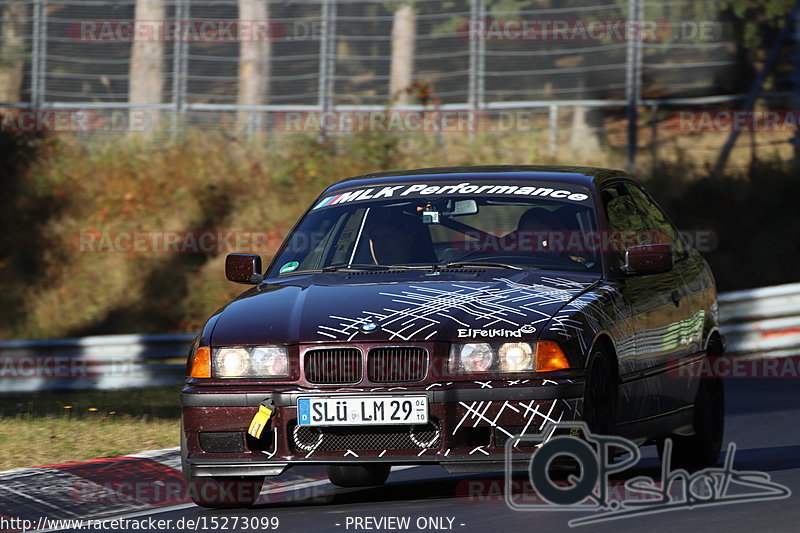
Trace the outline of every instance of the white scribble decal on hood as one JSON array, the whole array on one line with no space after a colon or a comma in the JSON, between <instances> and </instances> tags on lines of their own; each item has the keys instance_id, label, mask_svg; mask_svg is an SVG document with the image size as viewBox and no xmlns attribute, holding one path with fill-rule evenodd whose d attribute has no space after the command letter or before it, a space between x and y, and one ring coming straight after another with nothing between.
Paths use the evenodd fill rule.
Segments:
<instances>
[{"instance_id":1,"label":"white scribble decal on hood","mask_svg":"<svg viewBox=\"0 0 800 533\"><path fill-rule=\"evenodd\" d=\"M407 290L379 293L389 298L392 305L376 310L363 310L359 316L353 317L330 315L332 325L319 325L317 333L332 339L351 341L358 335L368 336L371 331L379 329L388 334L390 339L407 341L423 334L426 341L437 335L445 325L459 328L488 330L492 329L531 330L552 317L552 307L548 312L540 308L570 302L591 284L555 277L542 277L539 283L529 284L520 284L505 278L494 278L495 284L464 284L460 283L427 285L423 284L410 286Z\"/></svg>"}]
</instances>

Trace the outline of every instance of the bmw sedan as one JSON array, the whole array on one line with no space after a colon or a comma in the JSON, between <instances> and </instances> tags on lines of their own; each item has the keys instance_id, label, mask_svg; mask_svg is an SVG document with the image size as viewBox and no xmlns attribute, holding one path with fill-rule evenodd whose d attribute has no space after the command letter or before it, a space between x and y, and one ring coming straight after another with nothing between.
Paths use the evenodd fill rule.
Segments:
<instances>
[{"instance_id":1,"label":"bmw sedan","mask_svg":"<svg viewBox=\"0 0 800 533\"><path fill-rule=\"evenodd\" d=\"M502 471L506 441L518 435L537 435L548 422L583 421L593 433L624 436L640 446L673 440L672 465L689 467L715 464L721 448L724 410L721 382L684 371L723 351L714 279L704 259L684 239L646 191L622 171L588 167L496 166L423 169L365 175L341 181L324 190L300 219L265 270L258 255L230 254L225 261L228 280L252 286L211 316L192 346L182 396L182 461L195 503L210 507L250 505L258 495L265 476L275 476L296 465L326 465L331 482L345 487L383 484L393 465L440 465L451 472ZM536 452L534 445L513 450L522 458Z\"/></svg>"}]
</instances>

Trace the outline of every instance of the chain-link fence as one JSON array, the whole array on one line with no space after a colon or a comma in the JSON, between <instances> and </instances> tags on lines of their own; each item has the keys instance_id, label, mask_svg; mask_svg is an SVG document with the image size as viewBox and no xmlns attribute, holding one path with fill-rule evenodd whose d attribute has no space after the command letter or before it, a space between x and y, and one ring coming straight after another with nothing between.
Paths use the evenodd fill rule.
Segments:
<instances>
[{"instance_id":1,"label":"chain-link fence","mask_svg":"<svg viewBox=\"0 0 800 533\"><path fill-rule=\"evenodd\" d=\"M506 131L550 128L550 145L559 144L566 123L584 133L603 129L608 115L597 110L610 110L628 121L626 136L632 151L637 145L636 113L649 109L653 121L662 121L664 113L724 102L734 109L751 88L742 82L756 77L743 59L742 28L718 2L703 0L616 0L557 2L534 0L215 0L0 0L3 18L0 42L0 107L39 110L71 110L62 129L130 130L165 127L175 131L185 125L256 131L308 131L333 132L388 127L386 111L440 113L429 129L448 131L443 113L470 113L454 118L452 130L495 123L503 110L526 110L533 113L535 127L512 124ZM760 97L773 98L769 107L791 106L792 83L777 83ZM409 114L397 119L408 130Z\"/></svg>"}]
</instances>

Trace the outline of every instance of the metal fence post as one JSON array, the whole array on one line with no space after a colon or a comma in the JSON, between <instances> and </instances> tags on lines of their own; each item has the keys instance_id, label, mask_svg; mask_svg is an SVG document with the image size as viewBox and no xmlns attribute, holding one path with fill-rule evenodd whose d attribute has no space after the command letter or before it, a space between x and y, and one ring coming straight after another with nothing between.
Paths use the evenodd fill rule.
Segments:
<instances>
[{"instance_id":1,"label":"metal fence post","mask_svg":"<svg viewBox=\"0 0 800 533\"><path fill-rule=\"evenodd\" d=\"M178 92L179 100L179 109L181 122L185 118L187 107L187 94L188 72L189 52L188 54L189 43L185 41L181 40L180 46L179 63L180 70L178 78L179 82ZM183 5L182 10L182 17L189 19L191 15L189 0L181 0Z\"/></svg>"},{"instance_id":2,"label":"metal fence post","mask_svg":"<svg viewBox=\"0 0 800 533\"><path fill-rule=\"evenodd\" d=\"M641 65L641 0L628 0L628 16L626 32L627 43L626 78L627 118L628 122L627 135L628 139L627 148L627 167L633 171L635 164L638 132L637 128L638 108L640 103Z\"/></svg>"},{"instance_id":3,"label":"metal fence post","mask_svg":"<svg viewBox=\"0 0 800 533\"><path fill-rule=\"evenodd\" d=\"M45 105L46 71L46 62L47 10L46 8L47 0L34 0L33 8L32 47L31 70L31 107L35 110L41 109Z\"/></svg>"},{"instance_id":4,"label":"metal fence post","mask_svg":"<svg viewBox=\"0 0 800 533\"><path fill-rule=\"evenodd\" d=\"M188 58L187 53L188 43L181 38L177 38L173 45L173 78L172 82L173 102L172 133L173 141L177 138L178 130L185 125L182 120L185 114L186 86L186 75ZM188 10L187 0L175 0L174 20L180 25L187 20L189 15ZM179 31L179 36L183 33Z\"/></svg>"},{"instance_id":5,"label":"metal fence post","mask_svg":"<svg viewBox=\"0 0 800 533\"><path fill-rule=\"evenodd\" d=\"M321 112L328 112L333 106L334 101L333 94L334 87L332 77L335 70L335 55L336 51L335 34L336 30L335 25L336 7L335 0L322 0L321 10L320 61L319 67L318 102Z\"/></svg>"},{"instance_id":6,"label":"metal fence post","mask_svg":"<svg viewBox=\"0 0 800 533\"><path fill-rule=\"evenodd\" d=\"M483 110L485 107L485 69L486 47L486 41L482 31L482 36L477 43L477 92L476 96L478 109ZM477 0L478 8L478 14L482 27L486 20L486 5L485 0Z\"/></svg>"},{"instance_id":7,"label":"metal fence post","mask_svg":"<svg viewBox=\"0 0 800 533\"><path fill-rule=\"evenodd\" d=\"M468 27L469 57L468 92L468 102L472 115L473 123L477 123L477 112L485 107L485 41L484 37L486 10L484 0L470 0L470 21ZM470 130L470 140L474 142L475 132Z\"/></svg>"},{"instance_id":8,"label":"metal fence post","mask_svg":"<svg viewBox=\"0 0 800 533\"><path fill-rule=\"evenodd\" d=\"M558 130L558 105L552 102L549 107L549 124L550 128L549 139L549 147L551 155L555 156L557 154Z\"/></svg>"},{"instance_id":9,"label":"metal fence post","mask_svg":"<svg viewBox=\"0 0 800 533\"><path fill-rule=\"evenodd\" d=\"M475 112L477 108L477 42L473 31L477 28L482 32L482 26L483 22L478 19L478 0L470 0L470 19L468 27L468 58L469 62L468 71L468 103L472 111Z\"/></svg>"},{"instance_id":10,"label":"metal fence post","mask_svg":"<svg viewBox=\"0 0 800 533\"><path fill-rule=\"evenodd\" d=\"M40 28L41 34L41 42L40 49L41 59L40 63L39 98L39 108L45 107L47 103L46 89L47 85L47 47L48 25L48 0L42 0L41 13L41 24Z\"/></svg>"},{"instance_id":11,"label":"metal fence post","mask_svg":"<svg viewBox=\"0 0 800 533\"><path fill-rule=\"evenodd\" d=\"M320 111L323 115L331 110L334 104L334 84L332 78L335 71L335 57L336 53L335 32L336 0L322 0L321 9L321 17L319 63L318 98L318 104ZM321 128L319 139L325 139L326 135L325 129Z\"/></svg>"},{"instance_id":12,"label":"metal fence post","mask_svg":"<svg viewBox=\"0 0 800 533\"><path fill-rule=\"evenodd\" d=\"M33 0L32 8L31 61L30 71L31 83L31 94L30 99L32 108L37 110L37 105L39 82L39 64L40 58L39 54L40 42L41 7L40 0Z\"/></svg>"}]
</instances>

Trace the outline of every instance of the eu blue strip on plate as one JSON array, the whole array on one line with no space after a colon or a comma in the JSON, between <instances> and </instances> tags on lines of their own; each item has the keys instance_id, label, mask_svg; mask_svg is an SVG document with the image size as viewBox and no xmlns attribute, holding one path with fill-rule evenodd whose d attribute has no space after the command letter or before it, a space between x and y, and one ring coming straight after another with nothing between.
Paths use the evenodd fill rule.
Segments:
<instances>
[{"instance_id":1,"label":"eu blue strip on plate","mask_svg":"<svg viewBox=\"0 0 800 533\"><path fill-rule=\"evenodd\" d=\"M298 403L297 405L299 425L309 425L311 424L309 409L310 411L310 400L307 398L298 399Z\"/></svg>"}]
</instances>

